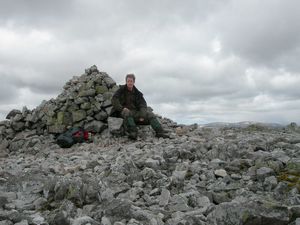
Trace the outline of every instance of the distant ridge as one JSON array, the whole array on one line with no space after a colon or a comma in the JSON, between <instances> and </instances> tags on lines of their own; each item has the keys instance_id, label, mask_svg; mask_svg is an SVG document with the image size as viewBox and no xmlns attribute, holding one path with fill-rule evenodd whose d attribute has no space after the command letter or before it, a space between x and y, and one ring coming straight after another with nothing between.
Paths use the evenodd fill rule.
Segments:
<instances>
[{"instance_id":1,"label":"distant ridge","mask_svg":"<svg viewBox=\"0 0 300 225\"><path fill-rule=\"evenodd\" d=\"M219 127L217 128L224 127L231 127L244 128L250 125L257 125L270 128L281 128L286 126L278 123L266 123L251 121L243 121L241 122L230 123L228 122L216 122L208 123L200 126L207 127Z\"/></svg>"}]
</instances>

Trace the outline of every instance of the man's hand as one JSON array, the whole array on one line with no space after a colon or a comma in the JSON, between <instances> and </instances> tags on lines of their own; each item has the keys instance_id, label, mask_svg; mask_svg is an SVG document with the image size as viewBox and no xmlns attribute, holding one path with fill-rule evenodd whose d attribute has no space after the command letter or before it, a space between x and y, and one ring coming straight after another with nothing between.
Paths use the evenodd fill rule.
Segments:
<instances>
[{"instance_id":1,"label":"man's hand","mask_svg":"<svg viewBox=\"0 0 300 225\"><path fill-rule=\"evenodd\" d=\"M123 108L122 112L128 113L130 110L127 108Z\"/></svg>"},{"instance_id":2,"label":"man's hand","mask_svg":"<svg viewBox=\"0 0 300 225\"><path fill-rule=\"evenodd\" d=\"M142 122L144 121L144 118L139 118L139 121Z\"/></svg>"},{"instance_id":3,"label":"man's hand","mask_svg":"<svg viewBox=\"0 0 300 225\"><path fill-rule=\"evenodd\" d=\"M122 112L121 113L122 116L124 117L129 115L130 111L128 108L123 108Z\"/></svg>"}]
</instances>

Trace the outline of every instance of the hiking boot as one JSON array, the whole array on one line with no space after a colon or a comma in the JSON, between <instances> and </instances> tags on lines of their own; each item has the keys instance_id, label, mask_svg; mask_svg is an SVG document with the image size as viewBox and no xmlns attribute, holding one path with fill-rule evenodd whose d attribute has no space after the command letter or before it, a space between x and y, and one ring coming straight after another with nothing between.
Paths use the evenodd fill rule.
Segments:
<instances>
[{"instance_id":1,"label":"hiking boot","mask_svg":"<svg viewBox=\"0 0 300 225\"><path fill-rule=\"evenodd\" d=\"M137 138L138 131L135 123L133 117L130 116L125 119L125 125L124 123L125 129L128 133L128 137L133 140L136 140Z\"/></svg>"}]
</instances>

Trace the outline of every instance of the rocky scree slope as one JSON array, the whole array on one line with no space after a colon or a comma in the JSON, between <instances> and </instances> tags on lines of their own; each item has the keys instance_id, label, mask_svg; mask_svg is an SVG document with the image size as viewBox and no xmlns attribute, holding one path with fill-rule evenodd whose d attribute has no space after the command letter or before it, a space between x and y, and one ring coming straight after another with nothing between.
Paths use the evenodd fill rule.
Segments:
<instances>
[{"instance_id":1,"label":"rocky scree slope","mask_svg":"<svg viewBox=\"0 0 300 225\"><path fill-rule=\"evenodd\" d=\"M90 113L78 121L73 119L73 111L64 106L77 100L77 94L72 101L68 98L64 101L58 99L42 103L52 110L40 110L42 106L26 113L31 116L25 117L25 110L10 117L9 121L2 122L0 156L0 224L37 225L47 224L56 225L82 225L87 224L120 225L159 224L177 225L181 224L218 225L242 224L247 225L292 225L300 223L300 128L295 124L286 127L276 128L254 124L244 127L201 127L197 125L179 125L166 118L159 118L165 128L170 130L172 139L157 139L149 126L140 126L138 141L130 141L127 137L113 135L108 127L108 118L101 120L95 118L97 114L109 109L109 98L102 100L100 111L78 108L74 111L82 110ZM79 124L87 127L93 123L93 129L99 129L92 143L77 144L68 149L59 148L54 139L54 134L65 126ZM78 96L90 102L101 93L93 96ZM61 117L69 119L60 121L61 112L68 112ZM83 77L91 76L91 67ZM27 120L37 115L37 122ZM22 122L18 129L11 124ZM22 115L22 119L16 120L17 115ZM63 96L75 92L64 92ZM69 87L75 87L70 82ZM111 84L112 90L116 84Z\"/></svg>"}]
</instances>

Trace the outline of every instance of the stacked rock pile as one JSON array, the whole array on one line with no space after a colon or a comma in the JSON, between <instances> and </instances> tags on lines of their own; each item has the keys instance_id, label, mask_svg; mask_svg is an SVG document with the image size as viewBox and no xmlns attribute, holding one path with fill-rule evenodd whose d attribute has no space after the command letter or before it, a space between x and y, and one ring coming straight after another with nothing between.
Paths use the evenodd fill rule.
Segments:
<instances>
[{"instance_id":1,"label":"stacked rock pile","mask_svg":"<svg viewBox=\"0 0 300 225\"><path fill-rule=\"evenodd\" d=\"M85 70L84 74L80 76L75 76L65 84L63 92L54 99L47 101L43 101L39 106L32 110L27 109L26 105L22 110L13 109L7 116L5 121L0 122L0 140L2 143L2 148L8 147L13 139L20 133L26 131L30 136L35 135L58 134L63 132L69 127L73 126L82 127L87 130L91 131L95 133L100 133L107 128L107 120L112 111L111 99L112 95L118 88L115 81L105 72L100 72L95 65Z\"/></svg>"},{"instance_id":2,"label":"stacked rock pile","mask_svg":"<svg viewBox=\"0 0 300 225\"><path fill-rule=\"evenodd\" d=\"M64 131L67 126L87 126L92 121L106 121L112 109L111 102L112 95L118 88L115 81L104 72L99 72L95 65L90 68L86 69L84 74L80 76L75 76L64 85L64 90L56 99L52 99L48 101L44 101L35 109L31 111L24 107L22 111L14 109L5 117L11 121L5 121L1 123L1 135L8 138L14 137L16 133L26 129L35 130L37 134L52 133L60 133Z\"/></svg>"}]
</instances>

